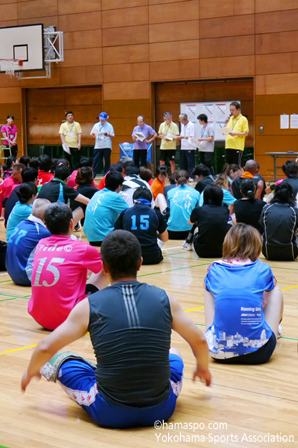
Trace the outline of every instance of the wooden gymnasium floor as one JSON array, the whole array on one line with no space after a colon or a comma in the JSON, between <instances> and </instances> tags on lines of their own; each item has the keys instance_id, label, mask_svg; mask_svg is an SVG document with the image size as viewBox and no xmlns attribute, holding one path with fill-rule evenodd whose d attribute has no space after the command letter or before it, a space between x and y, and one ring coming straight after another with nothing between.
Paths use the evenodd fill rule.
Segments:
<instances>
[{"instance_id":1,"label":"wooden gymnasium floor","mask_svg":"<svg viewBox=\"0 0 298 448\"><path fill-rule=\"evenodd\" d=\"M298 429L297 425L298 409L297 345L298 337L297 327L298 311L298 262L287 263L276 262L270 263L280 286L284 291L285 307L282 338L278 341L277 348L269 364L251 367L217 365L211 361L213 384L209 390L199 382L194 384L191 380L194 361L190 348L177 334L173 334L172 343L182 352L185 363L184 386L171 422L183 424L184 429L157 429L151 428L128 430L107 430L95 426L78 406L67 397L58 384L48 383L44 380L32 382L24 396L20 391L20 379L35 346L45 334L27 313L27 303L31 288L14 286L6 273L0 273L0 380L1 384L0 407L0 445L12 448L21 447L57 447L66 448L117 447L188 446L213 447L298 447ZM166 289L179 300L183 308L200 328L204 331L203 302L203 280L210 260L194 258L193 252L186 252L181 249L181 242L172 241L164 245L164 261L160 265L142 267L139 279ZM88 335L71 345L70 349L89 357L93 357L90 341ZM294 435L295 442L268 442L263 438L269 434ZM194 432L184 424L197 423L201 427ZM248 441L249 436L260 436L260 441ZM0 223L0 238L3 239L3 223ZM176 438L168 440L168 435Z\"/></svg>"}]
</instances>

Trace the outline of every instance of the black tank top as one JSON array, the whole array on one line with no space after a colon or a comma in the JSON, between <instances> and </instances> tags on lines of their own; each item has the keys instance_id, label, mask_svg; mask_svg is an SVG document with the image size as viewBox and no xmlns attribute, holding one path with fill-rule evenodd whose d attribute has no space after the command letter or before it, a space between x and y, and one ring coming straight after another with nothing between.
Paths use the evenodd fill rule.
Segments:
<instances>
[{"instance_id":1,"label":"black tank top","mask_svg":"<svg viewBox=\"0 0 298 448\"><path fill-rule=\"evenodd\" d=\"M168 296L164 290L147 284L135 282L119 282L89 296L90 312L89 331L98 366L95 373L99 392L108 402L118 405L142 407L155 405L164 401L168 397L170 390L170 370L168 357L171 337L172 318Z\"/></svg>"}]
</instances>

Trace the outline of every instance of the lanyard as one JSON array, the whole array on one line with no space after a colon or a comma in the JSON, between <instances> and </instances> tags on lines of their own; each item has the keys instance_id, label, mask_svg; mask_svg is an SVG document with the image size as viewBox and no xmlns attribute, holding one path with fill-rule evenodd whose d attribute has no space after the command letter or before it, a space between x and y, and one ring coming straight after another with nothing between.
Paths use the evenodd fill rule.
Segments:
<instances>
[{"instance_id":1,"label":"lanyard","mask_svg":"<svg viewBox=\"0 0 298 448\"><path fill-rule=\"evenodd\" d=\"M68 121L67 124L69 134L72 133L75 122L73 122L70 128Z\"/></svg>"},{"instance_id":2,"label":"lanyard","mask_svg":"<svg viewBox=\"0 0 298 448\"><path fill-rule=\"evenodd\" d=\"M235 126L238 121L242 116L242 114L239 114L239 116L236 121L235 121L231 130L233 130Z\"/></svg>"}]
</instances>

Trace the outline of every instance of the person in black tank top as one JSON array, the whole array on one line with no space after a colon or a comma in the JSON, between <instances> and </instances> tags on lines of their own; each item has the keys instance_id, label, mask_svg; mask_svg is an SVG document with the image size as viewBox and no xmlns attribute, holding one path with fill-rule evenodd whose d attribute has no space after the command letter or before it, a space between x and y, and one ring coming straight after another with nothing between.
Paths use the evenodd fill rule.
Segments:
<instances>
[{"instance_id":1,"label":"person in black tank top","mask_svg":"<svg viewBox=\"0 0 298 448\"><path fill-rule=\"evenodd\" d=\"M137 426L152 426L156 420L168 420L174 412L176 401L182 386L183 362L178 351L170 348L172 328L177 332L190 344L196 359L196 367L192 378L200 378L208 387L211 383L211 375L208 368L209 361L207 344L203 334L182 309L176 300L169 297L164 290L137 281L137 273L142 263L140 244L134 235L124 230L117 230L107 235L102 244L101 255L105 272L111 280L111 286L93 293L77 305L63 324L40 342L32 356L30 363L22 379L21 387L24 392L32 378L41 374L51 381L58 380L69 396L79 404L98 425L114 428L123 428ZM71 352L53 353L86 334L88 329L96 358L97 364Z\"/></svg>"}]
</instances>

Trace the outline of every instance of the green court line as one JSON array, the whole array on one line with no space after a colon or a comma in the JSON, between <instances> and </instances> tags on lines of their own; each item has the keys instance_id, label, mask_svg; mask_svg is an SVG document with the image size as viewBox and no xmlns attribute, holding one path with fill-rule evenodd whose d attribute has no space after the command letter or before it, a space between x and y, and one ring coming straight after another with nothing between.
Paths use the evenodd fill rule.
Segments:
<instances>
[{"instance_id":1,"label":"green court line","mask_svg":"<svg viewBox=\"0 0 298 448\"><path fill-rule=\"evenodd\" d=\"M7 279L7 280L0 281L0 283L2 283L11 282L12 284L12 280L11 279ZM1 448L1 445L0 447Z\"/></svg>"},{"instance_id":2,"label":"green court line","mask_svg":"<svg viewBox=\"0 0 298 448\"><path fill-rule=\"evenodd\" d=\"M31 295L23 296L15 296L10 294L0 293L0 296L5 296L6 298L4 299L0 299L0 302L9 301L9 300L24 299L28 300L30 296ZM0 447L1 448L1 445Z\"/></svg>"}]
</instances>

